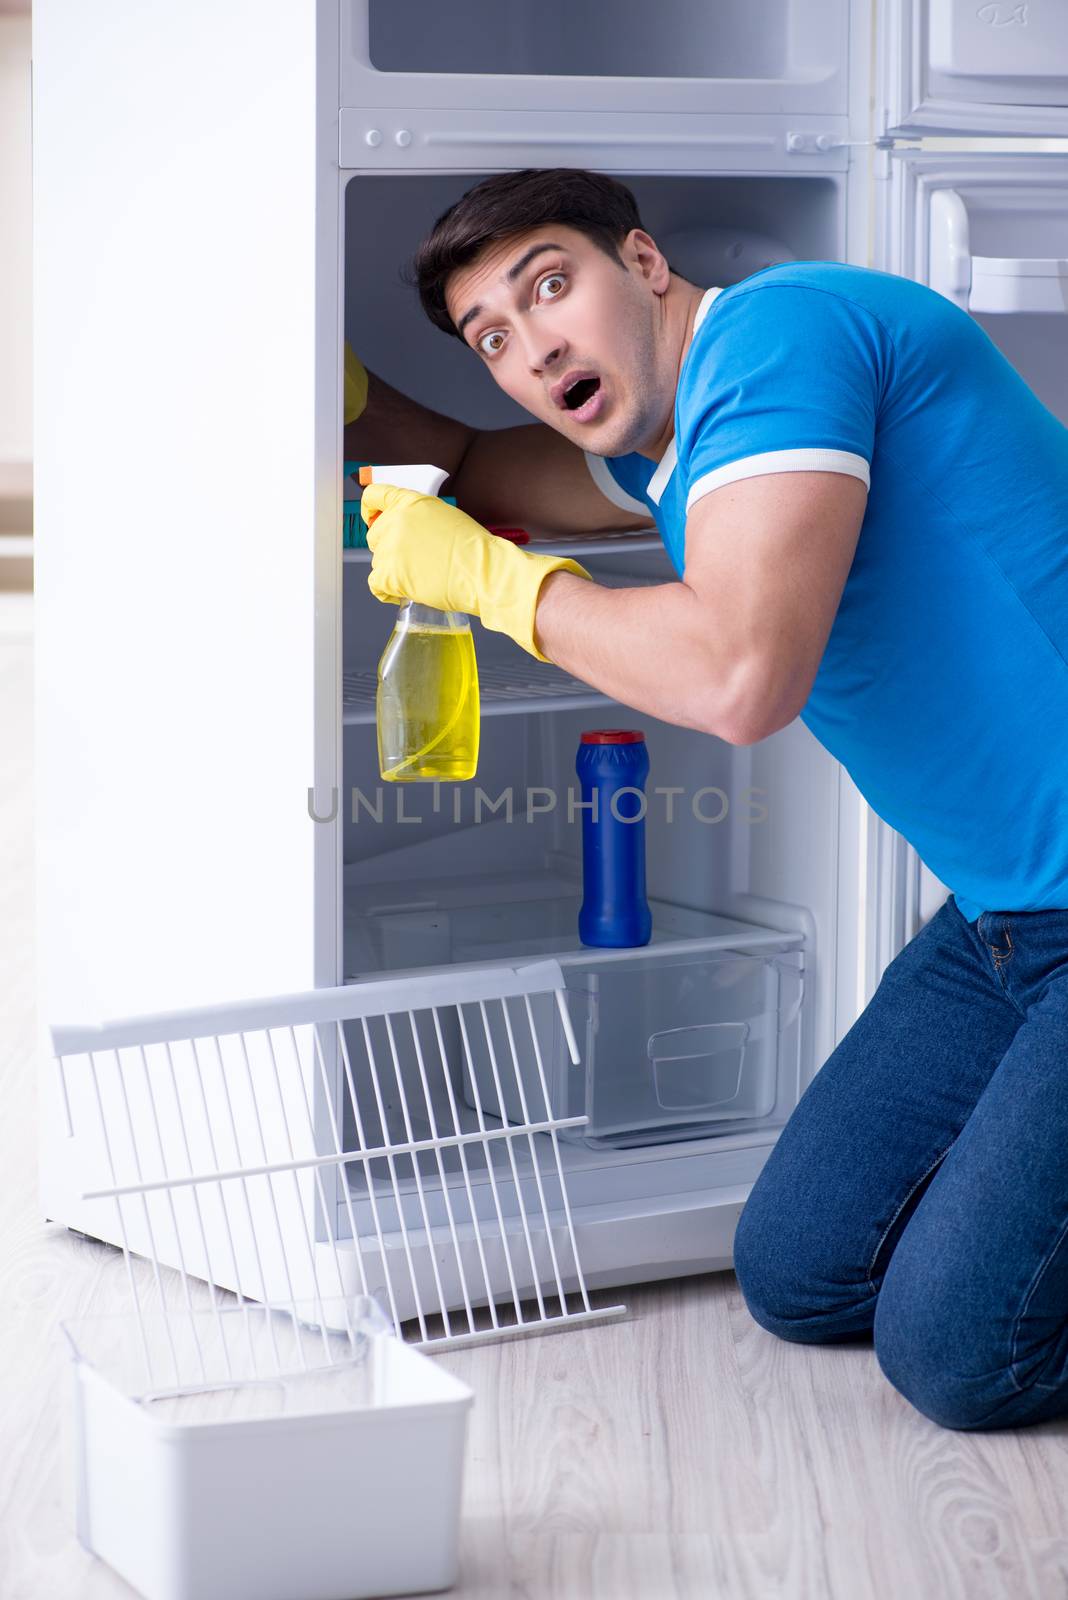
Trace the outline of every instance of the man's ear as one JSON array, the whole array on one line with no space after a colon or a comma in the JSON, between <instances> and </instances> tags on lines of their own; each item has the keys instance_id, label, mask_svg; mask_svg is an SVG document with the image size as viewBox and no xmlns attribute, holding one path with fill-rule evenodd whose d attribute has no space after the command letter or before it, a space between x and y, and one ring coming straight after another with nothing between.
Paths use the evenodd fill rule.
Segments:
<instances>
[{"instance_id":1,"label":"man's ear","mask_svg":"<svg viewBox=\"0 0 1068 1600\"><path fill-rule=\"evenodd\" d=\"M624 239L620 252L626 264L636 266L654 293L663 294L668 290L671 272L667 261L650 235L642 229L632 229Z\"/></svg>"}]
</instances>

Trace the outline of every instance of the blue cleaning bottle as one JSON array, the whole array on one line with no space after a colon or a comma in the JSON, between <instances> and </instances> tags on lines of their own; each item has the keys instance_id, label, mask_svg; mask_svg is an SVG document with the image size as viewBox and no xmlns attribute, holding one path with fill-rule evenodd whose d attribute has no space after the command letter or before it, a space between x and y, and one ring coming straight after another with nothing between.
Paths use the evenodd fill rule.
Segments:
<instances>
[{"instance_id":1,"label":"blue cleaning bottle","mask_svg":"<svg viewBox=\"0 0 1068 1600\"><path fill-rule=\"evenodd\" d=\"M653 923L646 893L645 852L645 786L650 764L643 733L636 730L610 729L583 732L576 761L582 799L583 899L578 925L581 942L590 947L637 947L649 943Z\"/></svg>"}]
</instances>

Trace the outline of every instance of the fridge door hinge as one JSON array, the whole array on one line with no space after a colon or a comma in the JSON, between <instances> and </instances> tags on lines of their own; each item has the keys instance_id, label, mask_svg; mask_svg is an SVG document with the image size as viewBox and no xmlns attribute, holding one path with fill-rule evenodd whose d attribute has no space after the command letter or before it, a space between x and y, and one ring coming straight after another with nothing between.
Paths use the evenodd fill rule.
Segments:
<instances>
[{"instance_id":1,"label":"fridge door hinge","mask_svg":"<svg viewBox=\"0 0 1068 1600\"><path fill-rule=\"evenodd\" d=\"M893 142L890 138L881 136L873 140L851 140L843 139L831 132L809 132L791 131L786 134L786 153L803 154L817 154L839 149L856 148L874 148L879 150L891 148Z\"/></svg>"}]
</instances>

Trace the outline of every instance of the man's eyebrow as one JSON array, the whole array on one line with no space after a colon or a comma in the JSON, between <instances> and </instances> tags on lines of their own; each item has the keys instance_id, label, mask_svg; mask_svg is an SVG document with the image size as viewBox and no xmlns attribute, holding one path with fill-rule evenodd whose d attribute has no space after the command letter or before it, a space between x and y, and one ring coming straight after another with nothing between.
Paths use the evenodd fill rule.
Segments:
<instances>
[{"instance_id":1,"label":"man's eyebrow","mask_svg":"<svg viewBox=\"0 0 1068 1600\"><path fill-rule=\"evenodd\" d=\"M482 308L480 305L475 305L467 310L457 325L457 333L462 337L466 326L476 317L481 314Z\"/></svg>"},{"instance_id":2,"label":"man's eyebrow","mask_svg":"<svg viewBox=\"0 0 1068 1600\"><path fill-rule=\"evenodd\" d=\"M506 278L508 282L514 282L533 259L543 252L560 251L565 247L555 242L540 242L531 246L507 271ZM483 308L478 304L466 310L457 325L457 333L462 338L467 325L481 313Z\"/></svg>"},{"instance_id":3,"label":"man's eyebrow","mask_svg":"<svg viewBox=\"0 0 1068 1600\"><path fill-rule=\"evenodd\" d=\"M556 242L541 242L531 246L507 272L506 277L509 282L514 282L530 262L541 253L553 251L558 252L565 248Z\"/></svg>"}]
</instances>

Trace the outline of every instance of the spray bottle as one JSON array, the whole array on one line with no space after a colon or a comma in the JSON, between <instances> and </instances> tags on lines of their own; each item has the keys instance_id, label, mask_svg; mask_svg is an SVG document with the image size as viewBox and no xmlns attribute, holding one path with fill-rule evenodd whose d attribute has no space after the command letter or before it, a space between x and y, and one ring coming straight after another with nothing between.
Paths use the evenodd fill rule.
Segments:
<instances>
[{"instance_id":1,"label":"spray bottle","mask_svg":"<svg viewBox=\"0 0 1068 1600\"><path fill-rule=\"evenodd\" d=\"M477 667L470 625L467 616L408 602L400 607L396 624L379 663L376 709L380 773L384 780L394 782L468 780L476 774L479 748L480 709ZM429 464L360 468L360 484L383 483L435 496L449 474Z\"/></svg>"}]
</instances>

